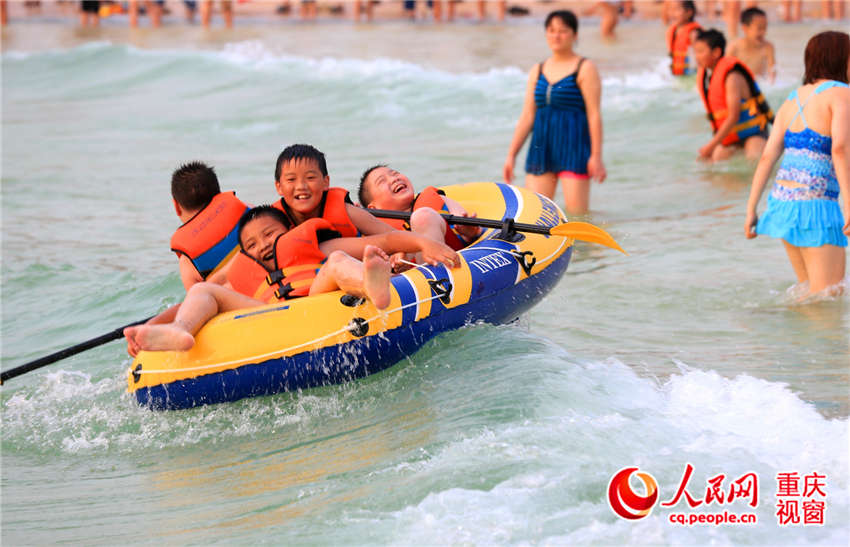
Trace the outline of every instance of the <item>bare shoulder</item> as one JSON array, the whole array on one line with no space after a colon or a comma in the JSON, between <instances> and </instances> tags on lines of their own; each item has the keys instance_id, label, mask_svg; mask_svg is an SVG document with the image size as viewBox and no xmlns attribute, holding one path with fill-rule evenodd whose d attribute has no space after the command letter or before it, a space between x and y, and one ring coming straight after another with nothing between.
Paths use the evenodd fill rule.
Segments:
<instances>
[{"instance_id":1,"label":"bare shoulder","mask_svg":"<svg viewBox=\"0 0 850 547\"><path fill-rule=\"evenodd\" d=\"M846 86L835 86L825 91L824 94L833 107L838 106L847 107L850 103L850 87Z\"/></svg>"},{"instance_id":2,"label":"bare shoulder","mask_svg":"<svg viewBox=\"0 0 850 547\"><path fill-rule=\"evenodd\" d=\"M584 58L579 68L577 76L577 81L583 81L589 78L598 80L599 76L598 70L595 64L592 60L588 58Z\"/></svg>"}]
</instances>

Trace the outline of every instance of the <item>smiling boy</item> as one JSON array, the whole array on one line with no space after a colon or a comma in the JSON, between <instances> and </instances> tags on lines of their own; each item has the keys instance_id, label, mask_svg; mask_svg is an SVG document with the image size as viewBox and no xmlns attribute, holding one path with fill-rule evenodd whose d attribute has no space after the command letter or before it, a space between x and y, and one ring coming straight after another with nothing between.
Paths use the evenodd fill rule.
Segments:
<instances>
[{"instance_id":1,"label":"smiling boy","mask_svg":"<svg viewBox=\"0 0 850 547\"><path fill-rule=\"evenodd\" d=\"M306 144L295 144L284 149L277 158L275 169L275 187L281 199L272 205L285 213L294 227L311 218L323 218L331 223L334 229L344 237L350 237L383 233L393 229L363 209L354 205L349 197L347 190L329 186L330 179L324 154L314 147Z\"/></svg>"},{"instance_id":2,"label":"smiling boy","mask_svg":"<svg viewBox=\"0 0 850 547\"><path fill-rule=\"evenodd\" d=\"M380 219L385 223L394 228L414 231L441 242L456 250L463 248L480 235L480 228L475 226L459 225L448 225L438 211L445 211L456 216L470 216L460 203L445 196L442 191L430 186L416 195L409 177L386 165L381 164L369 168L362 174L358 194L359 202L366 208L411 212L410 220Z\"/></svg>"}]
</instances>

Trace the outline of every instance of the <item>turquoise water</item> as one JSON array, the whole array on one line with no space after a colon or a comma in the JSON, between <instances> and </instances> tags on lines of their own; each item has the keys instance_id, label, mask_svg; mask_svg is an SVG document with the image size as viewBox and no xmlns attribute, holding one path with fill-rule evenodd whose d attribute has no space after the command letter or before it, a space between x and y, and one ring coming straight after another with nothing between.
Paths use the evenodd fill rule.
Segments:
<instances>
[{"instance_id":1,"label":"turquoise water","mask_svg":"<svg viewBox=\"0 0 850 547\"><path fill-rule=\"evenodd\" d=\"M850 412L850 304L847 296L798 306L786 292L795 279L778 241L743 237L744 210L752 168L741 158L719 167L693 161L709 130L694 90L666 75L658 23L624 25L618 44L600 43L592 27L580 34L580 51L597 61L604 83L605 160L610 180L593 188L591 221L608 229L631 255L580 244L566 277L544 301L512 326L477 325L442 335L393 369L350 384L178 412L154 413L138 408L125 392L126 353L118 341L9 381L2 389L2 543L155 543L604 544L846 544L849 538L848 419ZM169 27L155 32L106 26L90 33L54 25L22 24L3 29L2 86L2 366L4 370L152 314L183 298L168 240L176 225L167 184L179 163L197 158L214 164L224 187L257 204L273 199L273 160L286 144L309 141L327 153L332 184L353 189L363 168L388 161L420 186L497 179L520 107L527 68L548 54L537 22L497 26L321 23L309 26L255 24L230 31ZM662 501L671 499L688 462L695 468L688 491L699 496L710 476L759 473L758 525L681 527L667 522L672 509L659 507L639 522L620 520L606 503L607 481L622 467L637 466L657 478ZM776 473L827 474L826 526L784 527L776 525ZM778 47L779 80L765 92L775 109L800 76L803 44L821 26L772 26L769 33ZM736 503L719 508L742 513L747 506Z\"/></svg>"}]
</instances>

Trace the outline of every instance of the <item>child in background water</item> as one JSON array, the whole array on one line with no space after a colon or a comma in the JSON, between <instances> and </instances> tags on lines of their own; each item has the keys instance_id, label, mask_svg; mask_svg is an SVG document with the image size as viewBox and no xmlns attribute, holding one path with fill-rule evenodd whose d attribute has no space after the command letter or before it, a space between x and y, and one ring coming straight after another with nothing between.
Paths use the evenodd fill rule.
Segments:
<instances>
[{"instance_id":1,"label":"child in background water","mask_svg":"<svg viewBox=\"0 0 850 547\"><path fill-rule=\"evenodd\" d=\"M765 39L767 27L767 16L763 10L754 7L744 10L741 15L741 22L744 36L732 43L729 49L729 54L743 61L752 71L757 76L768 77L771 83L775 80L776 73L775 64L775 50L773 44Z\"/></svg>"},{"instance_id":2,"label":"child in background water","mask_svg":"<svg viewBox=\"0 0 850 547\"><path fill-rule=\"evenodd\" d=\"M754 161L762 154L768 134L768 126L773 120L773 113L760 90L750 69L739 60L725 53L726 40L722 33L714 29L699 32L694 47L694 55L699 66L696 85L705 107L714 135L698 152L698 160L722 161L729 158L739 149L743 149L747 158Z\"/></svg>"},{"instance_id":3,"label":"child in background water","mask_svg":"<svg viewBox=\"0 0 850 547\"><path fill-rule=\"evenodd\" d=\"M667 28L666 41L671 61L671 71L673 75L680 76L695 74L696 70L691 61L689 51L696 38L697 34L701 27L694 19L696 15L696 7L693 1L672 2L669 8L672 24Z\"/></svg>"},{"instance_id":4,"label":"child in background water","mask_svg":"<svg viewBox=\"0 0 850 547\"><path fill-rule=\"evenodd\" d=\"M793 91L777 113L775 126L753 177L745 225L746 238L755 238L759 233L782 239L786 252L800 284L808 282L808 294L815 294L832 287L839 293L838 285L845 277L847 237L850 233L850 71L850 35L842 32L826 31L811 38L805 50L805 75L802 86ZM781 155L782 161L768 199L767 209L760 220L757 214L757 207L771 171ZM844 219L838 204L838 198L843 193Z\"/></svg>"}]
</instances>

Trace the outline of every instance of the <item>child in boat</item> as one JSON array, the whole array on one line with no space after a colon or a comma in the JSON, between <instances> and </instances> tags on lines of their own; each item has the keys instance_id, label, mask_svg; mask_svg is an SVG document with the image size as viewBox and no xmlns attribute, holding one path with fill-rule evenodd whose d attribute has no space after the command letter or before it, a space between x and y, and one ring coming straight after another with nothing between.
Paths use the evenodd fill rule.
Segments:
<instances>
[{"instance_id":1,"label":"child in boat","mask_svg":"<svg viewBox=\"0 0 850 547\"><path fill-rule=\"evenodd\" d=\"M369 168L361 175L358 197L361 204L367 208L411 212L410 220L380 219L393 228L413 231L442 242L456 250L462 249L479 236L481 230L478 226L458 225L449 225L437 211L446 211L455 216L473 217L457 202L445 196L443 192L433 187L428 187L418 194L414 194L413 186L408 177L385 165L381 164Z\"/></svg>"},{"instance_id":2,"label":"child in boat","mask_svg":"<svg viewBox=\"0 0 850 547\"><path fill-rule=\"evenodd\" d=\"M364 209L356 206L352 203L347 190L329 186L329 177L324 154L314 147L306 144L296 144L285 148L277 158L275 169L275 187L281 199L272 205L284 212L293 227L314 218L323 218L331 223L334 229L344 237L353 237L359 235L372 235L387 232L392 228L374 217Z\"/></svg>"},{"instance_id":3,"label":"child in boat","mask_svg":"<svg viewBox=\"0 0 850 547\"><path fill-rule=\"evenodd\" d=\"M698 150L698 159L720 161L730 158L737 149L743 149L748 159L754 161L759 158L765 145L768 134L767 125L773 121L773 114L760 90L750 69L736 58L725 54L726 41L722 33L714 29L700 31L694 44L694 54L699 67L696 84L709 118L714 134L710 141Z\"/></svg>"},{"instance_id":4,"label":"child in boat","mask_svg":"<svg viewBox=\"0 0 850 547\"><path fill-rule=\"evenodd\" d=\"M195 161L184 164L173 172L171 180L171 190L176 214L183 224L176 230L171 239L171 249L178 255L180 276L186 291L195 283L203 281L224 283L230 261L239 249L237 230L239 219L249 207L235 196L235 192L221 192L218 179L213 168L201 162Z\"/></svg>"},{"instance_id":5,"label":"child in boat","mask_svg":"<svg viewBox=\"0 0 850 547\"><path fill-rule=\"evenodd\" d=\"M732 43L729 49L729 55L738 58L746 64L756 76L769 77L770 82L774 81L776 76L775 61L775 50L773 44L765 39L767 27L767 17L764 11L756 7L752 7L743 11L741 15L741 22L744 36Z\"/></svg>"},{"instance_id":6,"label":"child in boat","mask_svg":"<svg viewBox=\"0 0 850 547\"><path fill-rule=\"evenodd\" d=\"M172 322L129 327L124 330L130 355L135 356L139 351L188 350L194 345L194 334L210 319L219 313L258 306L286 298L323 293L341 289L350 294L368 298L379 310L388 307L391 299L390 282L391 269L387 252L419 252L429 264L442 263L452 268L457 267L460 260L456 252L445 245L416 234L395 230L372 236L341 238L326 219L312 219L290 229L289 219L273 206L260 206L249 210L240 220L238 236L242 251L231 268L226 286L203 282L192 285Z\"/></svg>"},{"instance_id":7,"label":"child in boat","mask_svg":"<svg viewBox=\"0 0 850 547\"><path fill-rule=\"evenodd\" d=\"M672 22L667 30L666 37L668 52L671 58L671 71L673 75L680 76L695 74L696 69L692 66L689 51L696 38L697 34L701 27L694 19L696 15L696 7L693 1L672 2L670 9L670 15Z\"/></svg>"}]
</instances>

